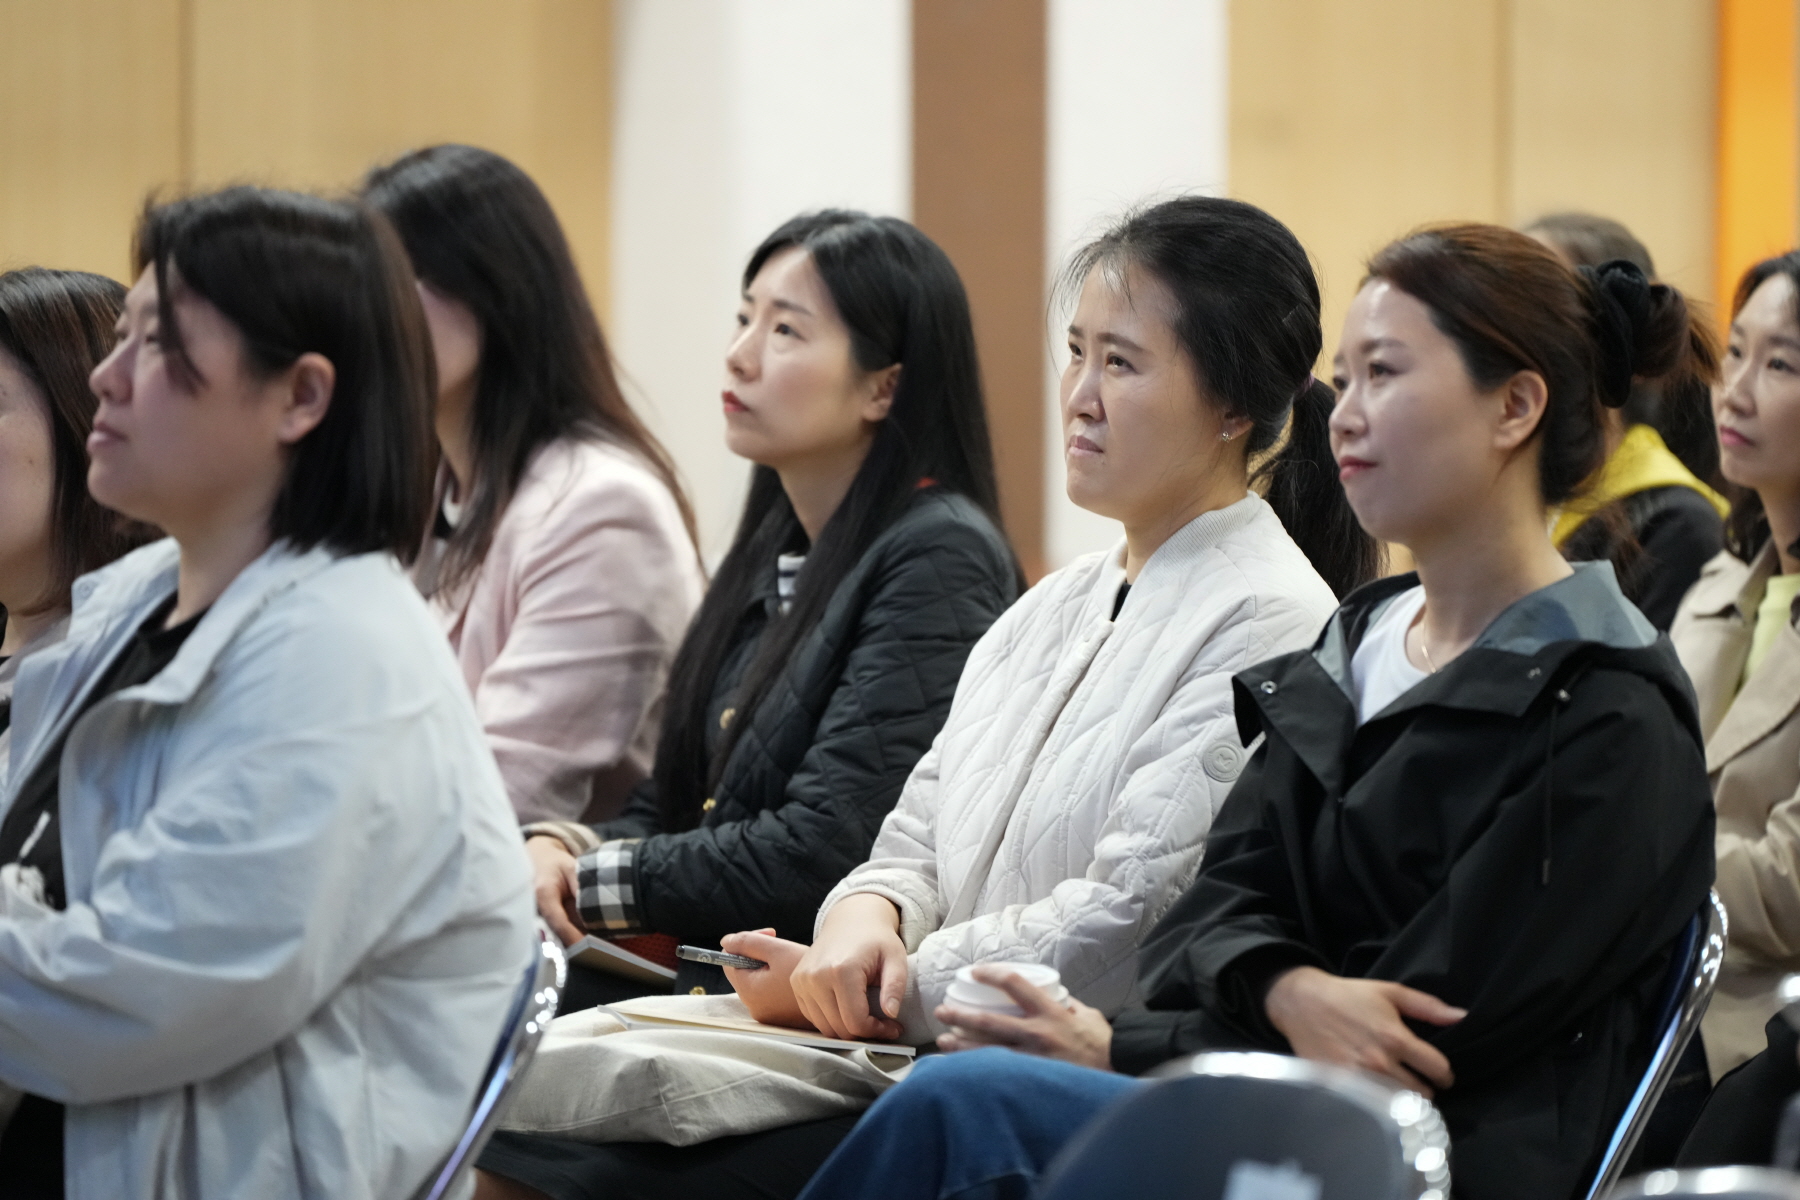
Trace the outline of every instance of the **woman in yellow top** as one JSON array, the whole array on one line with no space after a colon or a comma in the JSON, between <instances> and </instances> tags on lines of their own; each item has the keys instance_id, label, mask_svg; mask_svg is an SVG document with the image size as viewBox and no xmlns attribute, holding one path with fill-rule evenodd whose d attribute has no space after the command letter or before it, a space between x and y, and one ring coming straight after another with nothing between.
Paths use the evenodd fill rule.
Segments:
<instances>
[{"instance_id":1,"label":"woman in yellow top","mask_svg":"<svg viewBox=\"0 0 1800 1200\"><path fill-rule=\"evenodd\" d=\"M1696 688L1717 815L1717 887L1729 913L1729 942L1724 968L1702 1030L1714 1078L1763 1049L1763 1027L1778 1009L1775 986L1784 973L1800 968L1800 632L1795 629L1795 601L1800 595L1800 251L1751 267L1737 289L1722 379L1713 399L1723 474L1743 490L1726 525L1727 550L1710 562L1680 607L1671 636Z\"/></svg>"},{"instance_id":2,"label":"woman in yellow top","mask_svg":"<svg viewBox=\"0 0 1800 1200\"><path fill-rule=\"evenodd\" d=\"M1696 330L1688 353L1689 368L1652 385L1635 380L1625 407L1606 411L1606 461L1582 495L1556 513L1552 541L1569 561L1612 560L1623 592L1659 630L1668 631L1683 596L1723 545L1723 522L1730 505L1707 481L1716 479L1718 460L1708 405L1719 351L1703 330ZM1608 261L1625 259L1654 281L1656 273L1648 249L1619 222L1586 213L1556 213L1541 218L1523 230L1552 249L1572 267L1598 268Z\"/></svg>"}]
</instances>

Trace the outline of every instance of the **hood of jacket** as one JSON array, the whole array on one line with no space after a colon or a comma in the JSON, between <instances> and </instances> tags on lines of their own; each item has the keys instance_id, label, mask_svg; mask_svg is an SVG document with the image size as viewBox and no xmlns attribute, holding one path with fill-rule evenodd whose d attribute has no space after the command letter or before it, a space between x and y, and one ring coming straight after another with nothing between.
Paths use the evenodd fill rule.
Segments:
<instances>
[{"instance_id":1,"label":"hood of jacket","mask_svg":"<svg viewBox=\"0 0 1800 1200\"><path fill-rule=\"evenodd\" d=\"M1553 684L1559 687L1586 665L1600 662L1636 673L1661 688L1684 727L1701 741L1693 688L1671 645L1622 594L1610 562L1576 563L1570 576L1525 596L1501 612L1467 650L1369 719L1370 726L1429 705L1523 716ZM1370 583L1347 597L1309 650L1265 661L1234 679L1240 733L1246 744L1259 733L1278 730L1327 789L1341 790L1345 750L1358 729L1351 661L1368 629L1392 601L1420 583L1415 572Z\"/></svg>"}]
</instances>

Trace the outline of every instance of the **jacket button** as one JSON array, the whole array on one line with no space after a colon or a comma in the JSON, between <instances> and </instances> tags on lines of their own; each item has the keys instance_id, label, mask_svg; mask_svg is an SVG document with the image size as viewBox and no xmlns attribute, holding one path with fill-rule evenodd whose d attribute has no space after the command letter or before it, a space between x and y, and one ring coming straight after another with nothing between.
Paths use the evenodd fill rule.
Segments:
<instances>
[{"instance_id":1,"label":"jacket button","mask_svg":"<svg viewBox=\"0 0 1800 1200\"><path fill-rule=\"evenodd\" d=\"M1528 679L1535 679L1541 676L1541 668L1533 667L1528 672Z\"/></svg>"},{"instance_id":2,"label":"jacket button","mask_svg":"<svg viewBox=\"0 0 1800 1200\"><path fill-rule=\"evenodd\" d=\"M693 986L688 993L692 996L705 996L707 992L704 986Z\"/></svg>"},{"instance_id":3,"label":"jacket button","mask_svg":"<svg viewBox=\"0 0 1800 1200\"><path fill-rule=\"evenodd\" d=\"M1260 690L1267 695L1272 695L1276 693L1278 689L1277 684L1272 681L1264 681L1260 686Z\"/></svg>"},{"instance_id":4,"label":"jacket button","mask_svg":"<svg viewBox=\"0 0 1800 1200\"><path fill-rule=\"evenodd\" d=\"M703 812L711 812L716 808L717 802L715 798L709 797L703 801L701 808Z\"/></svg>"},{"instance_id":5,"label":"jacket button","mask_svg":"<svg viewBox=\"0 0 1800 1200\"><path fill-rule=\"evenodd\" d=\"M719 720L719 725L722 730L727 729L735 716L736 712L735 708L727 707L721 714Z\"/></svg>"}]
</instances>

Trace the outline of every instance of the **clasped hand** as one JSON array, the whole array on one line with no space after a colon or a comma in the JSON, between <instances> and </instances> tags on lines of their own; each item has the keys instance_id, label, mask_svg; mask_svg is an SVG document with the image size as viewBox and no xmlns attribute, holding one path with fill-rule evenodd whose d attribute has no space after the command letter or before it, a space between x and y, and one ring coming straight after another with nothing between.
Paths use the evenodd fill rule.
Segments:
<instances>
[{"instance_id":1,"label":"clasped hand","mask_svg":"<svg viewBox=\"0 0 1800 1200\"><path fill-rule=\"evenodd\" d=\"M1429 1097L1455 1083L1448 1057L1406 1026L1406 1018L1444 1027L1461 1021L1468 1013L1426 993L1393 982L1339 977L1313 967L1299 967L1280 975L1266 994L1265 1010L1270 1021L1288 1040L1295 1054L1306 1059L1355 1067L1385 1077Z\"/></svg>"},{"instance_id":2,"label":"clasped hand","mask_svg":"<svg viewBox=\"0 0 1800 1200\"><path fill-rule=\"evenodd\" d=\"M808 946L778 938L771 929L727 935L720 943L723 950L768 962L768 968L746 970L726 968L727 977L755 1020L815 1030L827 1036L855 1040L897 1040L903 1032L898 1017L907 984L907 951L898 934L900 914L891 902L875 894L853 894L832 906L813 945Z\"/></svg>"}]
</instances>

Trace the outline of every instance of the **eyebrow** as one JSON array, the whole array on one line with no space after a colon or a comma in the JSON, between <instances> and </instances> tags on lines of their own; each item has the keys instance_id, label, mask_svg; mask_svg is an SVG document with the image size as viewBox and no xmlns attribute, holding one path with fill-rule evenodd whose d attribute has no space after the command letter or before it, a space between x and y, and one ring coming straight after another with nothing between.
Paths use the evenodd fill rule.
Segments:
<instances>
[{"instance_id":1,"label":"eyebrow","mask_svg":"<svg viewBox=\"0 0 1800 1200\"><path fill-rule=\"evenodd\" d=\"M1097 341L1113 345L1137 353L1146 353L1145 347L1120 334L1107 331L1103 331L1096 336ZM1079 326L1072 324L1068 328L1068 332L1071 336L1078 337L1084 336Z\"/></svg>"},{"instance_id":2,"label":"eyebrow","mask_svg":"<svg viewBox=\"0 0 1800 1200\"><path fill-rule=\"evenodd\" d=\"M778 310L791 312L810 317L815 315L811 310L796 302L777 297L769 300L770 306ZM742 294L742 299L748 303L755 303L755 298L747 288Z\"/></svg>"},{"instance_id":3,"label":"eyebrow","mask_svg":"<svg viewBox=\"0 0 1800 1200\"><path fill-rule=\"evenodd\" d=\"M1392 337L1382 336L1367 339L1357 345L1356 349L1361 353L1366 354L1385 348L1404 348L1405 344L1402 340Z\"/></svg>"}]
</instances>

